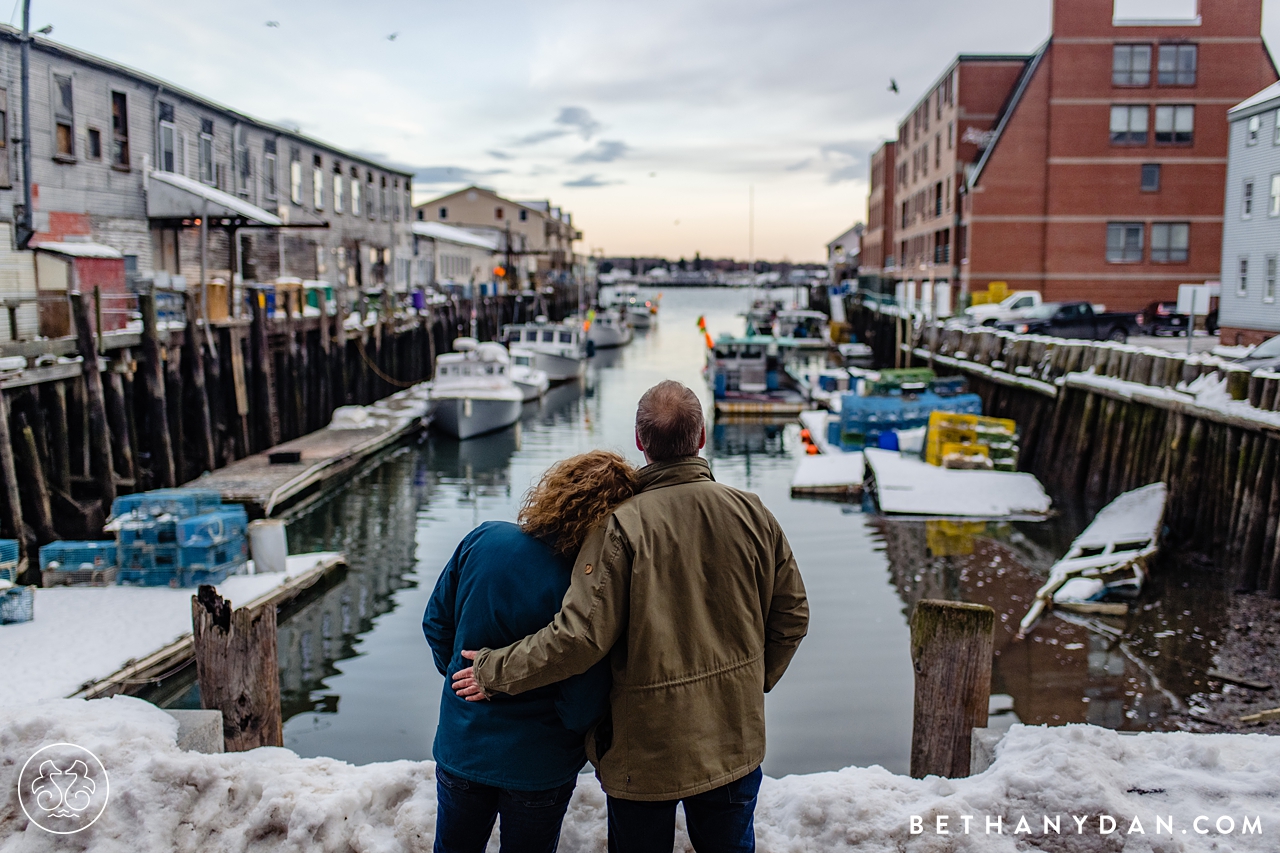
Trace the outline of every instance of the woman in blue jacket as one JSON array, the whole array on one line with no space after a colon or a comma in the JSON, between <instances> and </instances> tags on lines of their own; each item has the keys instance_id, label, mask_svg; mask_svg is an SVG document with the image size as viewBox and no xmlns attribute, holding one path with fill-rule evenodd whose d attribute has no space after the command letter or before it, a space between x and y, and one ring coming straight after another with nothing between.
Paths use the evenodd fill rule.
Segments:
<instances>
[{"instance_id":1,"label":"woman in blue jacket","mask_svg":"<svg viewBox=\"0 0 1280 853\"><path fill-rule=\"evenodd\" d=\"M619 454L596 450L565 460L549 470L527 496L516 523L485 522L466 536L439 577L424 616L423 629L438 669L445 677L434 749L438 798L434 853L482 853L500 814L501 853L553 853L578 774L586 762L584 735L607 710L610 679L607 658L580 676L516 696L499 695L486 702L468 702L455 695L450 686L453 673L472 664L459 656L462 649L501 648L541 629L553 619L569 586L574 559L591 528L605 521L617 506L636 494L635 469Z\"/></svg>"}]
</instances>

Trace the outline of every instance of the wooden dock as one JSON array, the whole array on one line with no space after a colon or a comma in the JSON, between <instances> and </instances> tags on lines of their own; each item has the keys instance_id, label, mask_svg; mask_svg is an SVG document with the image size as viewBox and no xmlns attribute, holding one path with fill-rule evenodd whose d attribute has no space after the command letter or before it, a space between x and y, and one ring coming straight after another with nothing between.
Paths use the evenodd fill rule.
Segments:
<instances>
[{"instance_id":1,"label":"wooden dock","mask_svg":"<svg viewBox=\"0 0 1280 853\"><path fill-rule=\"evenodd\" d=\"M218 490L227 502L244 504L251 517L269 517L286 507L294 507L323 493L326 488L354 473L361 463L386 448L421 430L428 423L424 390L414 387L363 409L368 415L368 425L330 426L240 460L188 483L190 487Z\"/></svg>"},{"instance_id":2,"label":"wooden dock","mask_svg":"<svg viewBox=\"0 0 1280 853\"><path fill-rule=\"evenodd\" d=\"M140 687L162 680L187 666L193 660L194 650L193 635L188 633L172 643L136 661L130 663L111 675L98 681L86 684L69 698L98 699L122 693L128 694ZM248 610L265 606L282 607L293 601L331 574L346 567L345 559L340 555L334 555L319 562L311 569L243 605Z\"/></svg>"}]
</instances>

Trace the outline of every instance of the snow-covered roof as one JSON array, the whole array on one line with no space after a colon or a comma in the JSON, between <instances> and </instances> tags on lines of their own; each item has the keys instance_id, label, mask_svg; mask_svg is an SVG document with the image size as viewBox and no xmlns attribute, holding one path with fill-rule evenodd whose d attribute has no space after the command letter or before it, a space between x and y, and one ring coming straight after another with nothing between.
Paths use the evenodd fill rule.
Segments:
<instances>
[{"instance_id":1,"label":"snow-covered roof","mask_svg":"<svg viewBox=\"0 0 1280 853\"><path fill-rule=\"evenodd\" d=\"M256 224L279 227L286 223L275 214L232 195L185 176L169 172L155 170L150 172L149 178L153 185L148 188L147 199L148 218L158 219L184 219L195 218L205 214L211 217L242 217L252 221Z\"/></svg>"},{"instance_id":2,"label":"snow-covered roof","mask_svg":"<svg viewBox=\"0 0 1280 853\"><path fill-rule=\"evenodd\" d=\"M496 235L490 236L479 235L463 229L437 222L415 221L411 225L412 233L417 236L495 251L498 249L499 242Z\"/></svg>"},{"instance_id":3,"label":"snow-covered roof","mask_svg":"<svg viewBox=\"0 0 1280 853\"><path fill-rule=\"evenodd\" d=\"M123 255L120 251L100 243L86 242L42 242L37 244L32 244L31 248L67 256L85 258L114 259L122 259Z\"/></svg>"},{"instance_id":4,"label":"snow-covered roof","mask_svg":"<svg viewBox=\"0 0 1280 853\"><path fill-rule=\"evenodd\" d=\"M1228 110L1228 116L1230 120L1235 120L1248 117L1254 114L1266 111L1280 103L1280 82L1277 82Z\"/></svg>"}]
</instances>

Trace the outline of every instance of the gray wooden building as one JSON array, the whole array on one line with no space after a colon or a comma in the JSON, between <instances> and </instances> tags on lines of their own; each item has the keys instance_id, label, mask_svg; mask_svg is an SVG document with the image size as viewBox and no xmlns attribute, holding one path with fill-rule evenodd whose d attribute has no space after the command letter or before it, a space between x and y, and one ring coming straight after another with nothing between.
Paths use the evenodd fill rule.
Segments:
<instances>
[{"instance_id":1,"label":"gray wooden building","mask_svg":"<svg viewBox=\"0 0 1280 853\"><path fill-rule=\"evenodd\" d=\"M1280 304L1277 300L1280 274L1280 83L1273 85L1231 109L1228 114L1230 129L1224 224L1219 322L1223 344L1255 344L1280 333Z\"/></svg>"},{"instance_id":2,"label":"gray wooden building","mask_svg":"<svg viewBox=\"0 0 1280 853\"><path fill-rule=\"evenodd\" d=\"M90 240L121 250L130 273L143 278L165 273L199 281L201 257L198 218L207 210L210 228L205 254L207 279L266 281L285 275L372 291L407 292L412 285L411 173L340 149L291 130L252 117L144 73L36 36L32 43L30 76L34 241ZM21 119L20 32L0 25L0 221L14 222L22 204L20 137Z\"/></svg>"}]
</instances>

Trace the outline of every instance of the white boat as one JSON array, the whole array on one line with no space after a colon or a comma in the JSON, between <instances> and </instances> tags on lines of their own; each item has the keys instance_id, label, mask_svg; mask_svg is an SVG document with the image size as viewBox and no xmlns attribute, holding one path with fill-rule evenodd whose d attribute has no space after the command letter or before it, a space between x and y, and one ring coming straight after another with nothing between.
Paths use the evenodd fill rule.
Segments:
<instances>
[{"instance_id":1,"label":"white boat","mask_svg":"<svg viewBox=\"0 0 1280 853\"><path fill-rule=\"evenodd\" d=\"M615 308L606 308L595 312L594 317L590 317L587 327L587 339L598 348L611 348L623 346L631 342L635 332L625 313Z\"/></svg>"},{"instance_id":2,"label":"white boat","mask_svg":"<svg viewBox=\"0 0 1280 853\"><path fill-rule=\"evenodd\" d=\"M465 439L504 429L519 420L525 394L511 380L509 355L505 347L496 343L479 343L473 338L464 337L454 341L455 352L439 355L432 390L434 424L447 433Z\"/></svg>"},{"instance_id":3,"label":"white boat","mask_svg":"<svg viewBox=\"0 0 1280 853\"><path fill-rule=\"evenodd\" d=\"M1167 497L1167 487L1162 483L1155 483L1121 495L1098 514L1093 521L1073 542L1066 555L1051 568L1049 578L1036 594L1035 602L1020 623L1019 638L1026 637L1047 609L1054 607L1100 615L1122 615L1129 610L1124 601L1104 601L1108 598L1133 598L1140 592L1145 579L1147 562L1157 551L1159 534Z\"/></svg>"},{"instance_id":4,"label":"white boat","mask_svg":"<svg viewBox=\"0 0 1280 853\"><path fill-rule=\"evenodd\" d=\"M587 357L587 341L580 324L570 323L550 323L545 316L540 316L533 322L503 326L503 341L509 346L518 345L535 353L535 366L545 372L552 383L578 379L584 375Z\"/></svg>"},{"instance_id":5,"label":"white boat","mask_svg":"<svg viewBox=\"0 0 1280 853\"><path fill-rule=\"evenodd\" d=\"M545 395L550 385L549 379L545 371L539 369L535 366L536 354L532 350L516 347L510 350L511 365L510 370L512 381L523 393L525 402L529 402L539 399Z\"/></svg>"}]
</instances>

